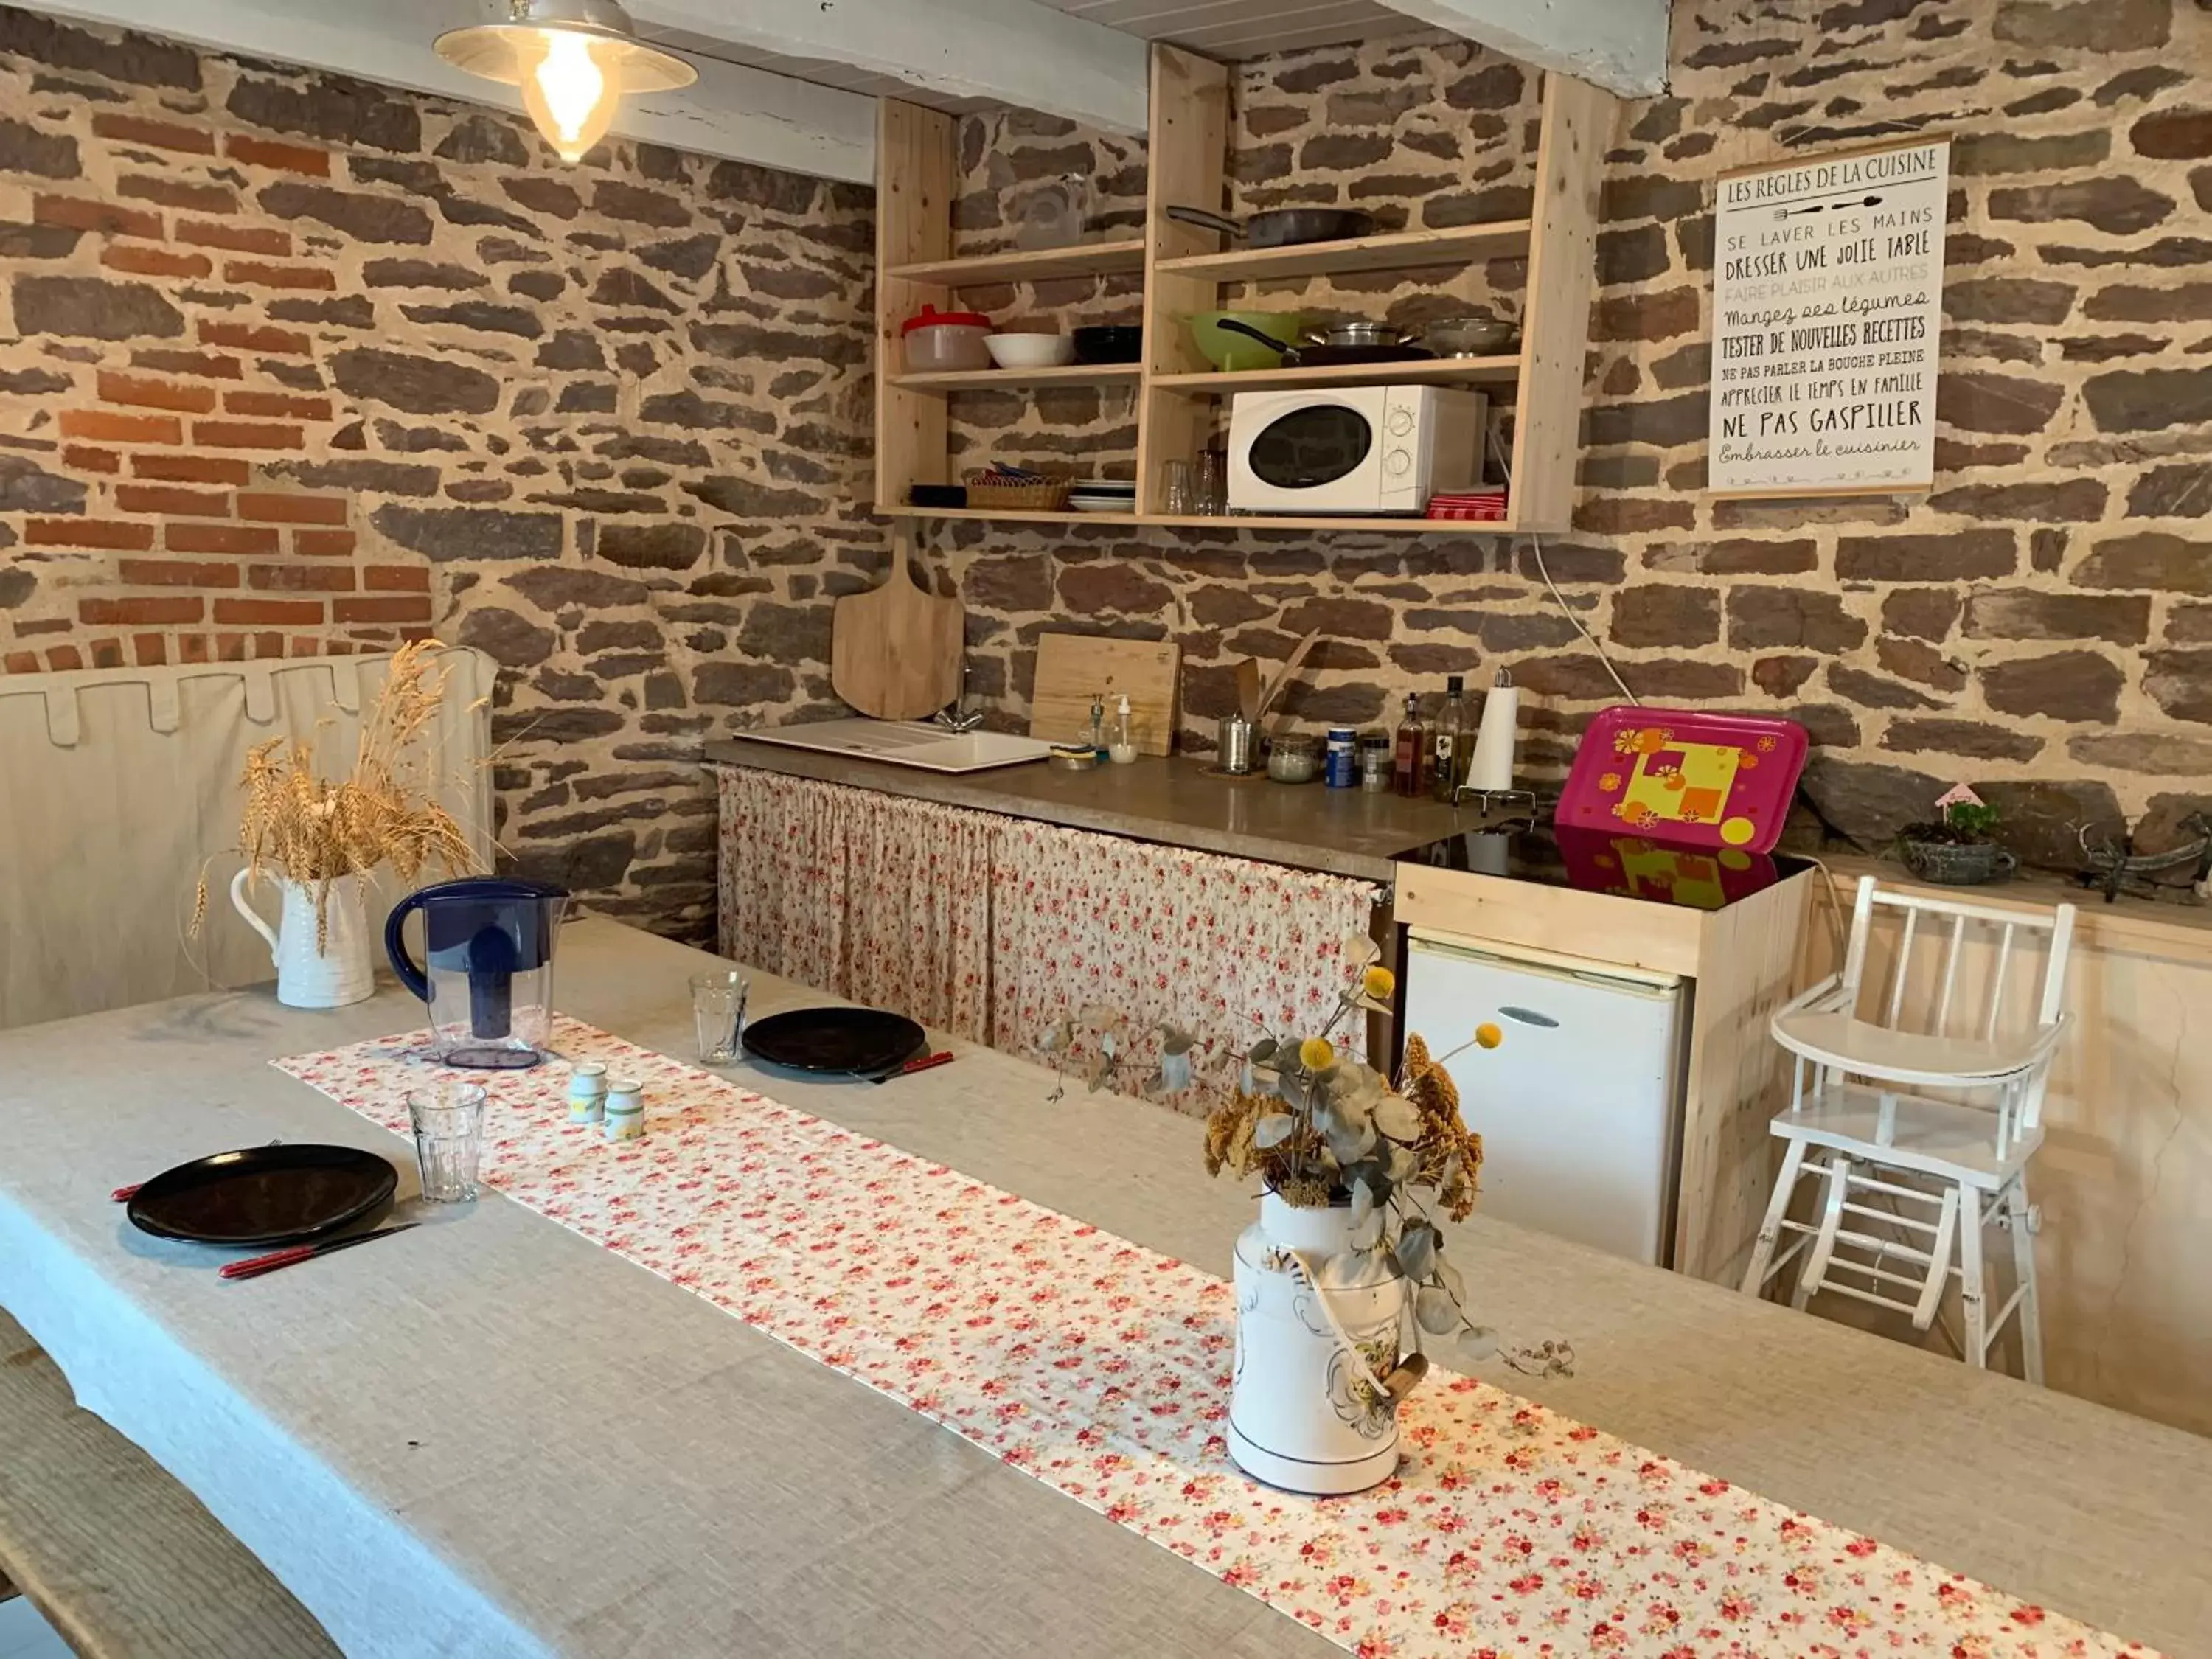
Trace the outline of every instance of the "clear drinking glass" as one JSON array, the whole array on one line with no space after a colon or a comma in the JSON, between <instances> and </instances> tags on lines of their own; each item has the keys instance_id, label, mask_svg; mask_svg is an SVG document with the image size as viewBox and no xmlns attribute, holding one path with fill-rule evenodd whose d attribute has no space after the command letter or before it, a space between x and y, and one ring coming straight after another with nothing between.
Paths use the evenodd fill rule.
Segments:
<instances>
[{"instance_id":1,"label":"clear drinking glass","mask_svg":"<svg viewBox=\"0 0 2212 1659\"><path fill-rule=\"evenodd\" d=\"M486 1093L481 1086L441 1081L424 1090L409 1093L407 1099L416 1147L422 1197L435 1203L473 1200L479 1194L478 1175Z\"/></svg>"},{"instance_id":2,"label":"clear drinking glass","mask_svg":"<svg viewBox=\"0 0 2212 1659\"><path fill-rule=\"evenodd\" d=\"M740 972L726 969L693 976L690 981L701 1061L711 1066L733 1063L740 1052L738 1043L748 994L748 983Z\"/></svg>"},{"instance_id":3,"label":"clear drinking glass","mask_svg":"<svg viewBox=\"0 0 2212 1659\"><path fill-rule=\"evenodd\" d=\"M1163 513L1169 515L1191 515L1196 511L1191 465L1186 460L1172 459L1163 463L1161 489Z\"/></svg>"},{"instance_id":4,"label":"clear drinking glass","mask_svg":"<svg viewBox=\"0 0 2212 1659\"><path fill-rule=\"evenodd\" d=\"M1211 516L1223 515L1227 512L1226 456L1221 449L1207 448L1198 456L1194 489L1194 510L1200 515Z\"/></svg>"}]
</instances>

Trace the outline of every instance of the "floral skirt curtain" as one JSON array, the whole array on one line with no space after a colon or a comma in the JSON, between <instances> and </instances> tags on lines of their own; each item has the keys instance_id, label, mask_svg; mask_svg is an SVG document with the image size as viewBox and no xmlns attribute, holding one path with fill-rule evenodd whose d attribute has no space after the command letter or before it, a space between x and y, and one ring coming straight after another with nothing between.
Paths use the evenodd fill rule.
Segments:
<instances>
[{"instance_id":1,"label":"floral skirt curtain","mask_svg":"<svg viewBox=\"0 0 2212 1659\"><path fill-rule=\"evenodd\" d=\"M719 945L722 954L868 1006L889 1008L939 1030L987 1044L990 1040L990 890L996 817L775 774L724 766L720 771Z\"/></svg>"},{"instance_id":2,"label":"floral skirt curtain","mask_svg":"<svg viewBox=\"0 0 2212 1659\"><path fill-rule=\"evenodd\" d=\"M1023 1056L1052 1063L1060 1024L1101 1004L1127 1017L1137 1081L1150 1071L1164 1028L1188 1033L1197 1085L1178 1103L1200 1110L1237 1080L1243 1054L1260 1036L1312 1030L1328 1017L1348 980L1343 941L1367 933L1380 890L1374 884L740 768L721 767L720 948L724 955ZM1340 1044L1358 1054L1364 1034L1356 1019L1340 1033Z\"/></svg>"}]
</instances>

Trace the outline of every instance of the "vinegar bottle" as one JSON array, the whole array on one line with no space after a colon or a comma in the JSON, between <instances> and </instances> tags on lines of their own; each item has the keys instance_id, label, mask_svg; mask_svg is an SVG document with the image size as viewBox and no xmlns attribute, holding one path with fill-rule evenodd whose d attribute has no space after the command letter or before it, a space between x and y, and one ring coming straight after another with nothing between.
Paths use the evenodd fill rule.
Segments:
<instances>
[{"instance_id":1,"label":"vinegar bottle","mask_svg":"<svg viewBox=\"0 0 2212 1659\"><path fill-rule=\"evenodd\" d=\"M1416 797L1423 793L1426 770L1427 738L1419 717L1417 694L1407 694L1405 716L1396 731L1394 757L1394 791L1401 796Z\"/></svg>"}]
</instances>

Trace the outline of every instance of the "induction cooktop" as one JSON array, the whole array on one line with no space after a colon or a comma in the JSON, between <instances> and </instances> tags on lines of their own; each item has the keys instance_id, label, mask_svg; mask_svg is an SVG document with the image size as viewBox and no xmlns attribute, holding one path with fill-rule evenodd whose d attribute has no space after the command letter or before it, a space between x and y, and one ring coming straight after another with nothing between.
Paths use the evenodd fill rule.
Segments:
<instances>
[{"instance_id":1,"label":"induction cooktop","mask_svg":"<svg viewBox=\"0 0 2212 1659\"><path fill-rule=\"evenodd\" d=\"M1638 835L1555 827L1523 817L1457 833L1400 854L1400 861L1701 910L1717 910L1814 866L1809 860L1784 854L1760 854L1733 848L1705 849L1674 845Z\"/></svg>"}]
</instances>

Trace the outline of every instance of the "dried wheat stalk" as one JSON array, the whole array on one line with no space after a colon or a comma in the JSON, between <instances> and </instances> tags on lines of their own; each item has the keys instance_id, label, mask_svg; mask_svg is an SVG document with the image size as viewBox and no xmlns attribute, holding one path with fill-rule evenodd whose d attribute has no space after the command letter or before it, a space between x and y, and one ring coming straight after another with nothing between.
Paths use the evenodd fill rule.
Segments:
<instances>
[{"instance_id":1,"label":"dried wheat stalk","mask_svg":"<svg viewBox=\"0 0 2212 1659\"><path fill-rule=\"evenodd\" d=\"M460 823L433 798L430 764L418 751L422 733L435 718L444 694L445 674L434 665L435 642L408 644L395 653L376 702L361 726L351 773L337 781L316 776L313 742L275 738L249 750L241 781L246 795L238 845L252 884L270 873L312 889L315 900L319 952L326 947L331 884L347 874L365 874L387 862L404 880L434 865L456 875L472 869L476 856ZM208 909L207 874L203 868L197 889L191 932L197 937Z\"/></svg>"}]
</instances>

